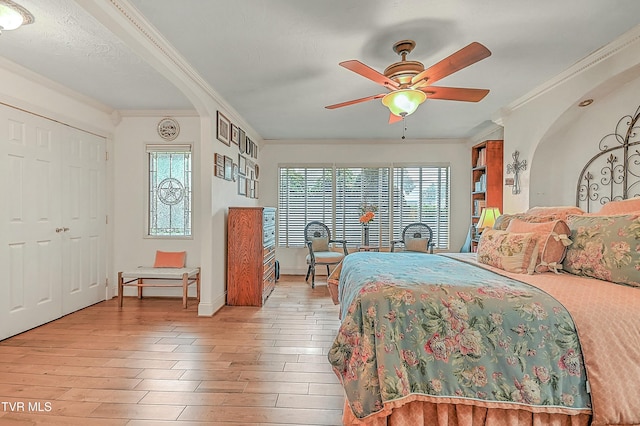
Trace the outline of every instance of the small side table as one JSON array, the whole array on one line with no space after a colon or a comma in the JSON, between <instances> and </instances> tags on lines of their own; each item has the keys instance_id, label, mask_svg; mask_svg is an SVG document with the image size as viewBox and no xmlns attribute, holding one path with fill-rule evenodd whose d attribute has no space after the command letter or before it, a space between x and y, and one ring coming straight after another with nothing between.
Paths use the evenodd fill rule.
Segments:
<instances>
[{"instance_id":1,"label":"small side table","mask_svg":"<svg viewBox=\"0 0 640 426\"><path fill-rule=\"evenodd\" d=\"M360 245L362 246L358 246L358 251L361 252L378 252L380 251L380 247L376 246L366 245Z\"/></svg>"}]
</instances>

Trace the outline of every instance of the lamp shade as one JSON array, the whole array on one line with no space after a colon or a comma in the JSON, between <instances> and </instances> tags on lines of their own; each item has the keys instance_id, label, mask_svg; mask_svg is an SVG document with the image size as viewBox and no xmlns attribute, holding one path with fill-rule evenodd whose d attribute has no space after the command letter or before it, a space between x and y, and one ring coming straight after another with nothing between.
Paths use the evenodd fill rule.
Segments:
<instances>
[{"instance_id":1,"label":"lamp shade","mask_svg":"<svg viewBox=\"0 0 640 426\"><path fill-rule=\"evenodd\" d=\"M34 17L28 10L10 0L0 0L0 30L14 30L24 25L34 22Z\"/></svg>"},{"instance_id":2,"label":"lamp shade","mask_svg":"<svg viewBox=\"0 0 640 426\"><path fill-rule=\"evenodd\" d=\"M425 101L427 97L425 93L419 90L411 89L400 89L386 94L382 99L382 103L395 115L402 117L412 114L416 110L419 105Z\"/></svg>"},{"instance_id":3,"label":"lamp shade","mask_svg":"<svg viewBox=\"0 0 640 426\"><path fill-rule=\"evenodd\" d=\"M490 228L494 226L496 220L501 214L498 208L494 207L489 207L487 208L483 208L479 219L477 225L477 230L482 230L486 228Z\"/></svg>"}]
</instances>

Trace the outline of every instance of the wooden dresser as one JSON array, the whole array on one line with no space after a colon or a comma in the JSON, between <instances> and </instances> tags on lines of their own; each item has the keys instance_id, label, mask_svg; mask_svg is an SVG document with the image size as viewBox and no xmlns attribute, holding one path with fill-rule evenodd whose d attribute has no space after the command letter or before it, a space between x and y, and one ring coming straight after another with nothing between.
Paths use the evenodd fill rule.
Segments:
<instances>
[{"instance_id":1,"label":"wooden dresser","mask_svg":"<svg viewBox=\"0 0 640 426\"><path fill-rule=\"evenodd\" d=\"M276 209L269 207L230 207L228 217L227 286L227 305L246 306L262 306L275 287L275 227Z\"/></svg>"}]
</instances>

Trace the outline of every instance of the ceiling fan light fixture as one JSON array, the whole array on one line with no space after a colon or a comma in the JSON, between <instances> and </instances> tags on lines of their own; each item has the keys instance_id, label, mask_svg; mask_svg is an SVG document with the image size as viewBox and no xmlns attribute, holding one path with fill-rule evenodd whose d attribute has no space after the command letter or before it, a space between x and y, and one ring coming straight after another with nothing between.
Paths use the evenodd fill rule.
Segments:
<instances>
[{"instance_id":1,"label":"ceiling fan light fixture","mask_svg":"<svg viewBox=\"0 0 640 426\"><path fill-rule=\"evenodd\" d=\"M405 117L415 112L419 105L426 100L427 96L423 91L412 89L401 89L388 93L382 98L382 102L390 111L392 113L400 117Z\"/></svg>"},{"instance_id":2,"label":"ceiling fan light fixture","mask_svg":"<svg viewBox=\"0 0 640 426\"><path fill-rule=\"evenodd\" d=\"M34 22L35 20L34 16L25 8L10 0L0 0L0 30L14 30L23 25L26 25Z\"/></svg>"}]
</instances>

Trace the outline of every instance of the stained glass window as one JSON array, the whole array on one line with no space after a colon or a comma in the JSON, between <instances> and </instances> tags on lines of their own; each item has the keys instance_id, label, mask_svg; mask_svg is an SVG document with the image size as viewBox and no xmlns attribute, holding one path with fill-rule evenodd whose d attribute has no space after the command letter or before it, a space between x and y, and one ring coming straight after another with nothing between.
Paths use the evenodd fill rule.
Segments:
<instances>
[{"instance_id":1,"label":"stained glass window","mask_svg":"<svg viewBox=\"0 0 640 426\"><path fill-rule=\"evenodd\" d=\"M149 174L148 235L166 237L191 237L191 197L192 193L191 182L191 145L148 145L147 150L149 162Z\"/></svg>"}]
</instances>

